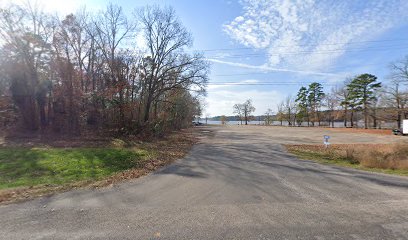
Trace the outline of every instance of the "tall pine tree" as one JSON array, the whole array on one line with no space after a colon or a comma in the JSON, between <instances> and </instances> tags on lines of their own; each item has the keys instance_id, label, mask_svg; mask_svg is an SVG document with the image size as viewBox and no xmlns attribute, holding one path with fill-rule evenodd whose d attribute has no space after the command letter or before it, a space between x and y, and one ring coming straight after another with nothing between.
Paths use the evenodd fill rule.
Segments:
<instances>
[{"instance_id":1,"label":"tall pine tree","mask_svg":"<svg viewBox=\"0 0 408 240\"><path fill-rule=\"evenodd\" d=\"M320 117L319 110L323 99L325 95L323 91L323 87L320 83L314 82L309 85L308 92L308 103L310 107L312 116L313 116L312 124L314 127L314 122L317 120L320 126Z\"/></svg>"},{"instance_id":2,"label":"tall pine tree","mask_svg":"<svg viewBox=\"0 0 408 240\"><path fill-rule=\"evenodd\" d=\"M302 86L299 90L297 94L297 97L295 101L297 104L299 108L298 115L297 117L298 121L303 121L306 119L309 127L309 122L308 97L308 91L306 87Z\"/></svg>"},{"instance_id":3,"label":"tall pine tree","mask_svg":"<svg viewBox=\"0 0 408 240\"><path fill-rule=\"evenodd\" d=\"M377 82L377 76L369 74L365 73L367 74L362 74L357 76L348 84L347 88L349 92L349 97L348 101L355 103L355 108L359 108L363 110L364 118L364 124L366 130L368 127L368 115L369 115L368 111L373 102L377 99L375 94L378 89L381 88L381 82Z\"/></svg>"}]
</instances>

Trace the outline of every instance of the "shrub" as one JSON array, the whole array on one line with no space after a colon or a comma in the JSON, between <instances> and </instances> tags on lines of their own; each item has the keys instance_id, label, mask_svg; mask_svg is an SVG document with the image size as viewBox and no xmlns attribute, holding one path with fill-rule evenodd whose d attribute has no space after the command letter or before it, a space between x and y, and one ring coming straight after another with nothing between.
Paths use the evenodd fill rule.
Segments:
<instances>
[{"instance_id":1,"label":"shrub","mask_svg":"<svg viewBox=\"0 0 408 240\"><path fill-rule=\"evenodd\" d=\"M385 145L382 147L371 148L367 148L358 155L358 160L362 166L373 168L392 169L408 169L408 144L397 144L393 145Z\"/></svg>"},{"instance_id":2,"label":"shrub","mask_svg":"<svg viewBox=\"0 0 408 240\"><path fill-rule=\"evenodd\" d=\"M331 145L328 149L320 145L296 145L288 146L289 151L301 153L306 153L311 157L314 153L327 160L335 160L346 161L352 164L359 164L363 167L385 169L390 169L397 170L395 169L408 170L408 143L400 143L396 144L377 144L373 145L369 144L357 144L349 145L351 144Z\"/></svg>"}]
</instances>

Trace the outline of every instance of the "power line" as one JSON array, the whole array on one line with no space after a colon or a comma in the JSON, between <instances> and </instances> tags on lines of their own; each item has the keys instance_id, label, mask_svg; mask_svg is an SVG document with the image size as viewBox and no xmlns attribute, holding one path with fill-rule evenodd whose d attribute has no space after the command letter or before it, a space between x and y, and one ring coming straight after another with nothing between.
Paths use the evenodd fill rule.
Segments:
<instances>
[{"instance_id":1,"label":"power line","mask_svg":"<svg viewBox=\"0 0 408 240\"><path fill-rule=\"evenodd\" d=\"M260 83L262 82L256 83L248 83L232 82L229 82L225 83L208 83L208 85L219 86L287 86L306 85L312 83L310 82L306 83L298 82L277 82L271 83L273 82ZM332 85L336 85L332 83L320 83L323 85L331 86Z\"/></svg>"},{"instance_id":2,"label":"power line","mask_svg":"<svg viewBox=\"0 0 408 240\"><path fill-rule=\"evenodd\" d=\"M302 47L313 46L326 46L343 45L347 45L365 43L370 43L389 42L408 41L408 39L404 38L406 39L395 39L375 40L360 41L348 42L329 43L317 44L312 44L292 45L284 45L272 46L276 48L281 47L294 47L298 46ZM203 52L222 51L226 51L245 50L252 50L255 48L253 47L241 47L239 48L229 48L209 49L199 49L195 51L198 51Z\"/></svg>"},{"instance_id":3,"label":"power line","mask_svg":"<svg viewBox=\"0 0 408 240\"><path fill-rule=\"evenodd\" d=\"M247 73L228 74L224 74L212 75L218 77L233 76L239 76L248 75L263 74L267 74L271 72L249 72Z\"/></svg>"},{"instance_id":4,"label":"power line","mask_svg":"<svg viewBox=\"0 0 408 240\"><path fill-rule=\"evenodd\" d=\"M211 75L214 77L222 77L241 76L252 75L269 74L277 71L268 70L260 71L262 72L253 72L237 73L225 74L221 74ZM361 67L361 66L351 65L347 65L349 66L344 66L334 67L328 68L331 69L332 71L337 70L342 70L352 68ZM364 64L363 66L387 66L383 63L374 63L372 64ZM330 74L337 74L334 72L325 72L323 73ZM293 70L287 69L291 71L295 71L297 70Z\"/></svg>"},{"instance_id":5,"label":"power line","mask_svg":"<svg viewBox=\"0 0 408 240\"><path fill-rule=\"evenodd\" d=\"M347 53L352 52L383 51L397 50L401 50L408 49L408 45L404 45L394 48L370 48L350 49L346 49L342 50L338 49L337 50L317 51L309 51L287 52L282 52L270 54L266 53L257 53L241 54L225 56L207 56L207 58L221 59L226 58L232 58L253 57L268 57L272 56L291 55L295 55L316 54L320 54L318 55L325 54L331 54L347 52Z\"/></svg>"}]
</instances>

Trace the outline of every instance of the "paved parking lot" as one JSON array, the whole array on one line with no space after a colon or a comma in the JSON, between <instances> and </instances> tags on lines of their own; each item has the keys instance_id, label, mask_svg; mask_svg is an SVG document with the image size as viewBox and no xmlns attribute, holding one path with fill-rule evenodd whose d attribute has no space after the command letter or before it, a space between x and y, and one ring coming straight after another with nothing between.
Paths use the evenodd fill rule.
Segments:
<instances>
[{"instance_id":1,"label":"paved parking lot","mask_svg":"<svg viewBox=\"0 0 408 240\"><path fill-rule=\"evenodd\" d=\"M151 175L112 187L95 190L78 190L17 204L0 207L0 238L5 239L228 239L385 239L408 239L408 178L365 172L320 164L297 159L283 150L282 143L321 143L324 134L331 134L333 143L372 142L389 142L402 141L401 137L366 134L345 134L323 129L289 128L252 126L248 127L240 126L216 127L198 127L202 139L185 158Z\"/></svg>"},{"instance_id":2,"label":"paved parking lot","mask_svg":"<svg viewBox=\"0 0 408 240\"><path fill-rule=\"evenodd\" d=\"M212 126L212 128L219 129L220 132L226 133L230 132L231 133L239 132L240 138L247 136L248 140L257 139L267 141L278 144L323 144L323 135L329 135L331 144L367 143L383 143L408 142L408 136L401 136L353 132L353 129L336 129L313 127L291 127L269 126L264 126L250 125L246 126L240 125L229 125L225 126ZM233 135L231 135L231 139L233 140Z\"/></svg>"}]
</instances>

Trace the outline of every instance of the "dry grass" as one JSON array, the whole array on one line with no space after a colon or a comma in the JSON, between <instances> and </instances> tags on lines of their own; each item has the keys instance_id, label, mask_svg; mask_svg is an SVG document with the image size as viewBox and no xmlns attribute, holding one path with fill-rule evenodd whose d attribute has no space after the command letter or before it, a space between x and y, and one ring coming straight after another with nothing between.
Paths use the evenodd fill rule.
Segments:
<instances>
[{"instance_id":1,"label":"dry grass","mask_svg":"<svg viewBox=\"0 0 408 240\"><path fill-rule=\"evenodd\" d=\"M354 154L354 158L358 160L361 165L367 167L371 168L394 169L403 169L408 170L408 144L396 144L392 145L389 145L376 148L369 148L362 151L358 154Z\"/></svg>"},{"instance_id":2,"label":"dry grass","mask_svg":"<svg viewBox=\"0 0 408 240\"><path fill-rule=\"evenodd\" d=\"M337 132L356 133L372 134L381 135L391 135L393 134L391 129L373 129L355 128L326 128L330 130L330 131Z\"/></svg>"},{"instance_id":3,"label":"dry grass","mask_svg":"<svg viewBox=\"0 0 408 240\"><path fill-rule=\"evenodd\" d=\"M397 144L341 144L331 145L328 149L321 145L286 145L288 151L300 157L327 163L334 163L340 165L366 169L383 169L390 173L395 170L397 174L408 175L408 144L401 143Z\"/></svg>"}]
</instances>

